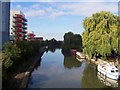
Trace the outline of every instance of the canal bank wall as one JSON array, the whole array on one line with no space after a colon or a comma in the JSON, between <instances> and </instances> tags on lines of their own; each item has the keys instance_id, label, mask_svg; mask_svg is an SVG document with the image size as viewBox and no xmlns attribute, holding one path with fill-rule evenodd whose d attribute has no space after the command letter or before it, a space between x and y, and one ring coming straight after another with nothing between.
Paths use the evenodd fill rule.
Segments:
<instances>
[{"instance_id":1,"label":"canal bank wall","mask_svg":"<svg viewBox=\"0 0 120 90\"><path fill-rule=\"evenodd\" d=\"M41 48L39 54L38 53L34 59L33 63L30 65L26 71L26 72L21 73L17 75L13 78L15 78L15 82L17 83L14 83L13 88L22 89L20 88L25 89L26 89L28 84L28 82L30 75L34 69L34 68L37 64L42 56L46 50L46 49L45 47Z\"/></svg>"},{"instance_id":2,"label":"canal bank wall","mask_svg":"<svg viewBox=\"0 0 120 90\"><path fill-rule=\"evenodd\" d=\"M88 54L87 56L86 54L86 60L95 64L95 65L99 65L98 64L103 62L105 61L101 59L97 59L97 60L89 58ZM120 74L120 64L117 62L119 61L113 62L106 61L109 63L113 63L112 64L118 67L118 70Z\"/></svg>"},{"instance_id":3,"label":"canal bank wall","mask_svg":"<svg viewBox=\"0 0 120 90\"><path fill-rule=\"evenodd\" d=\"M88 61L95 64L95 65L99 65L97 64L104 62L104 60L97 58L99 59L93 59L92 57L92 59L87 55L85 55L81 52L79 52L80 56L81 56L85 57L87 61ZM118 67L118 71L120 72L120 65L118 61L113 62L107 61L105 62L111 63L116 66Z\"/></svg>"},{"instance_id":4,"label":"canal bank wall","mask_svg":"<svg viewBox=\"0 0 120 90\"><path fill-rule=\"evenodd\" d=\"M100 63L104 62L104 60L97 58L99 59L93 59L92 57L92 59L88 57L90 56L86 55L86 60L91 62L97 65ZM117 61L115 62L106 61L106 62L111 63L116 66L120 66L120 65Z\"/></svg>"}]
</instances>

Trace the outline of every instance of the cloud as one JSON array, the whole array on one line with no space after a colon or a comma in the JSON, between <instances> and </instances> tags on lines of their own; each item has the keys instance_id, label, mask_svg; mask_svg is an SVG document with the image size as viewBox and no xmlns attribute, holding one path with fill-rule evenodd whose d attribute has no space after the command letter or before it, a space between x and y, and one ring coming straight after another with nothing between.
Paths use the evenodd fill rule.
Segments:
<instances>
[{"instance_id":1,"label":"cloud","mask_svg":"<svg viewBox=\"0 0 120 90\"><path fill-rule=\"evenodd\" d=\"M93 13L101 11L109 11L113 13L118 12L118 6L114 3L105 3L101 2L103 3L89 2L91 3L79 3L65 4L61 5L60 7L64 10L65 9L70 11L66 13L72 15L77 15L88 16L92 14ZM111 8L112 7L114 8Z\"/></svg>"},{"instance_id":2,"label":"cloud","mask_svg":"<svg viewBox=\"0 0 120 90\"><path fill-rule=\"evenodd\" d=\"M43 16L44 15L45 17L54 18L61 16L70 15L85 16L89 16L96 12L105 11L109 11L115 14L116 13L118 12L118 4L114 2L98 2L100 3L96 2L82 2L78 3L80 2L72 3L54 3L48 2L50 3L42 3L32 4L31 6L27 7L23 7L21 8L21 5L17 5L16 7L17 9L20 8L22 9L26 16L29 17Z\"/></svg>"},{"instance_id":3,"label":"cloud","mask_svg":"<svg viewBox=\"0 0 120 90\"><path fill-rule=\"evenodd\" d=\"M32 4L31 6L27 7L25 7L24 5L20 6L22 5L16 5L16 9L19 10L20 10L26 15L24 16L30 17L43 16L45 14L45 10L41 9L41 8L40 4Z\"/></svg>"},{"instance_id":4,"label":"cloud","mask_svg":"<svg viewBox=\"0 0 120 90\"><path fill-rule=\"evenodd\" d=\"M22 8L20 7L22 6L18 4L16 7L18 9Z\"/></svg>"},{"instance_id":5,"label":"cloud","mask_svg":"<svg viewBox=\"0 0 120 90\"><path fill-rule=\"evenodd\" d=\"M29 8L34 9L39 9L40 8L40 4L34 4Z\"/></svg>"},{"instance_id":6,"label":"cloud","mask_svg":"<svg viewBox=\"0 0 120 90\"><path fill-rule=\"evenodd\" d=\"M55 18L59 16L65 15L65 12L61 11L57 11L59 12L55 12L51 13L51 15L49 17L54 19Z\"/></svg>"},{"instance_id":7,"label":"cloud","mask_svg":"<svg viewBox=\"0 0 120 90\"><path fill-rule=\"evenodd\" d=\"M108 0L110 1L106 0L88 0L90 1L86 0L11 0L11 2L119 2L119 0ZM5 1L7 0L3 0Z\"/></svg>"},{"instance_id":8,"label":"cloud","mask_svg":"<svg viewBox=\"0 0 120 90\"><path fill-rule=\"evenodd\" d=\"M58 0L11 0L11 2L56 2ZM7 0L3 0L5 1Z\"/></svg>"},{"instance_id":9,"label":"cloud","mask_svg":"<svg viewBox=\"0 0 120 90\"><path fill-rule=\"evenodd\" d=\"M25 14L27 17L31 17L42 16L46 13L45 12L44 10L28 10L30 11L25 13Z\"/></svg>"}]
</instances>

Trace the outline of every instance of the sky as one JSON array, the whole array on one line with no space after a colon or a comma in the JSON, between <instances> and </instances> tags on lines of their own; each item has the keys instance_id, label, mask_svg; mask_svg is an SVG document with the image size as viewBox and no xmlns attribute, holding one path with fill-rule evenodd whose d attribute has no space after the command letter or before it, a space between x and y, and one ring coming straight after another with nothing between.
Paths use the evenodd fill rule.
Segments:
<instances>
[{"instance_id":1,"label":"sky","mask_svg":"<svg viewBox=\"0 0 120 90\"><path fill-rule=\"evenodd\" d=\"M58 40L63 40L63 38L64 34L70 31L76 34L82 34L84 31L83 24L82 24L85 17L89 17L94 13L102 11L109 11L114 14L118 14L118 1L120 0L97 0L97 2L94 0L92 0L88 2L88 0L51 0L39 0L35 1L31 0L16 0L18 1L12 0L11 5L11 10L21 10L25 15L28 20L28 31L30 30L34 31L35 35L37 36L41 36L45 39L44 40L48 39L49 40L53 38L57 39ZM107 2L108 1L110 2Z\"/></svg>"}]
</instances>

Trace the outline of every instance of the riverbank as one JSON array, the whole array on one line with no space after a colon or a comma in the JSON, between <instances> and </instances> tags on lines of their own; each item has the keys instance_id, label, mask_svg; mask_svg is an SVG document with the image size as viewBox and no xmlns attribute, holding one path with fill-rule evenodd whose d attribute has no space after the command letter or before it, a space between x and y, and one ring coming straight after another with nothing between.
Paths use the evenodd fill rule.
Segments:
<instances>
[{"instance_id":1,"label":"riverbank","mask_svg":"<svg viewBox=\"0 0 120 90\"><path fill-rule=\"evenodd\" d=\"M96 60L92 58L91 60L88 56L89 55L86 55L86 59L91 62L97 65L100 63L104 61L105 60L100 59L96 59ZM115 62L106 61L106 62L114 64L116 66L120 66L120 65L117 61Z\"/></svg>"},{"instance_id":2,"label":"riverbank","mask_svg":"<svg viewBox=\"0 0 120 90\"><path fill-rule=\"evenodd\" d=\"M88 61L95 64L95 65L99 65L97 64L101 63L105 61L101 59L94 59L92 57L92 59L88 57L90 56L86 55L82 54L84 53L79 52L79 56L81 59L81 61L83 61L82 57L85 57L87 61ZM114 62L107 61L105 62L111 63L116 66L118 67L119 73L120 71L120 65L118 61ZM77 56L76 55L76 57L77 57ZM80 61L80 60L79 59L79 61Z\"/></svg>"},{"instance_id":3,"label":"riverbank","mask_svg":"<svg viewBox=\"0 0 120 90\"><path fill-rule=\"evenodd\" d=\"M100 59L94 60L96 59L91 59L87 56L89 55L86 55L86 60L95 64L96 65L97 65L102 62L105 60ZM116 66L118 67L118 71L120 72L120 63L119 65L118 61L114 62L107 61L105 62L111 63Z\"/></svg>"},{"instance_id":4,"label":"riverbank","mask_svg":"<svg viewBox=\"0 0 120 90\"><path fill-rule=\"evenodd\" d=\"M41 57L44 53L46 50L45 46L44 48L43 46L40 50L40 51L35 57L31 64L30 64L25 72L22 72L16 75L13 79L13 86L12 84L11 88L27 88L27 84L28 84L29 77L31 73L34 69L34 68L37 64L39 61Z\"/></svg>"}]
</instances>

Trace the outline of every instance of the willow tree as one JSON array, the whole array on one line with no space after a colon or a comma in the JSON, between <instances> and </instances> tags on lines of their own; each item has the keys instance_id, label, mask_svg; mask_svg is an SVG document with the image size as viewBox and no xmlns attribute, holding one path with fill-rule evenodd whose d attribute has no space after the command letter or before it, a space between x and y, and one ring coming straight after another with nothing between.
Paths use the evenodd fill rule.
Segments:
<instances>
[{"instance_id":1,"label":"willow tree","mask_svg":"<svg viewBox=\"0 0 120 90\"><path fill-rule=\"evenodd\" d=\"M102 56L105 60L106 58L107 57L113 55L111 54L116 54L116 55L120 54L119 44L120 30L120 26L119 21L120 23L120 17L109 12L101 11L100 13L96 13L94 14L90 17L86 17L83 22L83 27L84 25L85 30L82 35L82 39L84 50L83 48L83 52L91 57Z\"/></svg>"}]
</instances>

